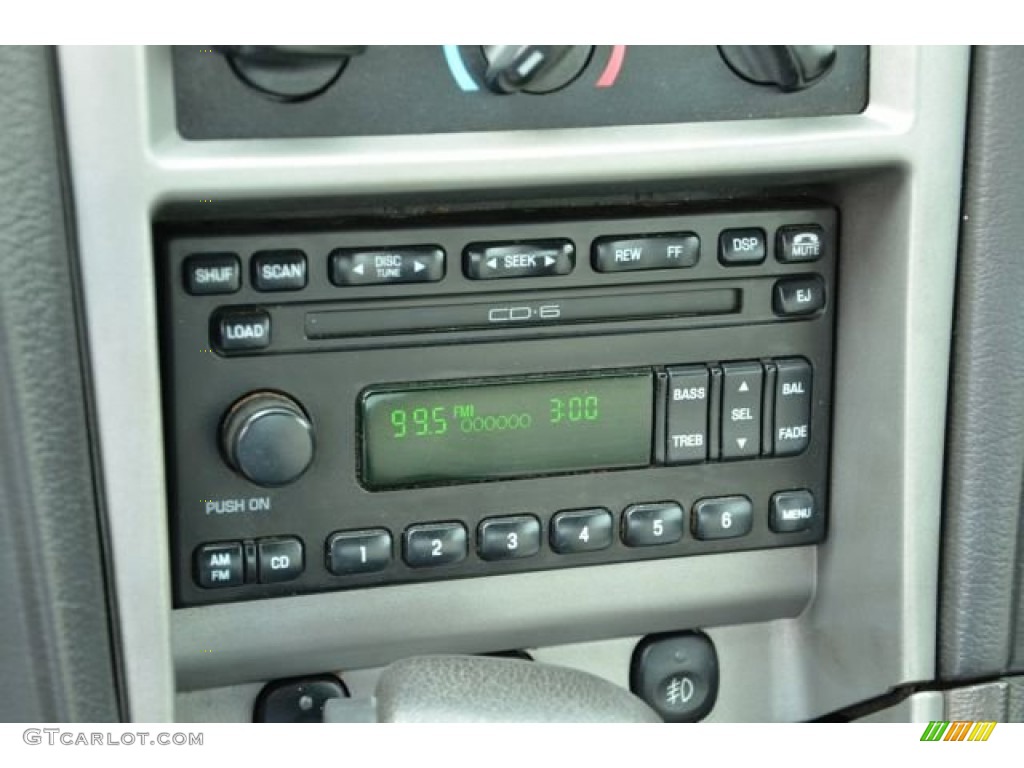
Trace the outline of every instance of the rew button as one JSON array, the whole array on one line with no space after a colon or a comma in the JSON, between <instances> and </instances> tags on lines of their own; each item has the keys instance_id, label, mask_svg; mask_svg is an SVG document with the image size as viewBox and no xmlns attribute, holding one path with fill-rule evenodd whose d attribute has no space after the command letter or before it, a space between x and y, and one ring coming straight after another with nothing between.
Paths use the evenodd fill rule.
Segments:
<instances>
[{"instance_id":1,"label":"rew button","mask_svg":"<svg viewBox=\"0 0 1024 768\"><path fill-rule=\"evenodd\" d=\"M627 239L619 238L603 238L595 242L593 249L593 267L598 272L611 272L660 269L687 268L695 266L699 258L700 244L699 238L693 233L655 235L647 237Z\"/></svg>"}]
</instances>

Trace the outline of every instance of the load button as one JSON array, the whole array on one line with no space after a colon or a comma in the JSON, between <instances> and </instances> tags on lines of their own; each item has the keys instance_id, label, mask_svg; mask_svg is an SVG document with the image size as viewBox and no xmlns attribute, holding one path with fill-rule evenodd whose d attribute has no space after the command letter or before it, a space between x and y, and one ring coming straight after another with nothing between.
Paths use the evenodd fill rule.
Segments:
<instances>
[{"instance_id":1,"label":"load button","mask_svg":"<svg viewBox=\"0 0 1024 768\"><path fill-rule=\"evenodd\" d=\"M215 317L211 330L213 346L223 352L231 352L263 349L270 345L271 337L271 323L268 311L255 309L230 309L219 312Z\"/></svg>"}]
</instances>

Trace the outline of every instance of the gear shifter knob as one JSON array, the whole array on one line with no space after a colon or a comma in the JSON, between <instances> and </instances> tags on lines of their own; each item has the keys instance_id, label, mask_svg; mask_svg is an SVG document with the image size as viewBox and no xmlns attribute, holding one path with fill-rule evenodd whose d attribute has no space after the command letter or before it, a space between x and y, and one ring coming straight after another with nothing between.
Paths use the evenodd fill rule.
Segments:
<instances>
[{"instance_id":1,"label":"gear shifter knob","mask_svg":"<svg viewBox=\"0 0 1024 768\"><path fill-rule=\"evenodd\" d=\"M470 656L424 656L398 661L384 670L376 687L376 722L623 722L648 723L662 722L658 715L642 701L627 690L588 673L562 667L516 659ZM368 719L351 700L334 699L325 703L324 722L349 722Z\"/></svg>"}]
</instances>

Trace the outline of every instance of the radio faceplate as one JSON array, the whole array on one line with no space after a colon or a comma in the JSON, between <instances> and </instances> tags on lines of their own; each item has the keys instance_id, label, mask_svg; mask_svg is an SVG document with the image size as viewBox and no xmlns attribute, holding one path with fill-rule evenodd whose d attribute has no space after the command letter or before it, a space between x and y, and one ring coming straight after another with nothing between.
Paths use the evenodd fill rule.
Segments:
<instances>
[{"instance_id":1,"label":"radio faceplate","mask_svg":"<svg viewBox=\"0 0 1024 768\"><path fill-rule=\"evenodd\" d=\"M176 605L183 606L329 590L815 543L825 537L837 222L833 209L817 208L516 223L407 226L389 222L376 228L215 235L172 233L159 243L168 472ZM583 379L620 370L650 374L653 424L647 466L455 483L373 490L362 480L364 398L371 392L479 385L484 382Z\"/></svg>"}]
</instances>

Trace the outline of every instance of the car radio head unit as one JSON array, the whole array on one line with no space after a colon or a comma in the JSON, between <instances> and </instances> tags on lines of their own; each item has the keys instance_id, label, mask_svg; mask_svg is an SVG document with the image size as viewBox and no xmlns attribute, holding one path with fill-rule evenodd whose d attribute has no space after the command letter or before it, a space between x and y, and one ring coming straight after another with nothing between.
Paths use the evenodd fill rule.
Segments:
<instances>
[{"instance_id":1,"label":"car radio head unit","mask_svg":"<svg viewBox=\"0 0 1024 768\"><path fill-rule=\"evenodd\" d=\"M816 543L825 536L834 308L837 216L831 207L780 207L760 210L682 213L677 208L641 218L600 215L544 221L381 221L380 225L267 231L160 231L158 248L175 601L180 606L424 581Z\"/></svg>"}]
</instances>

